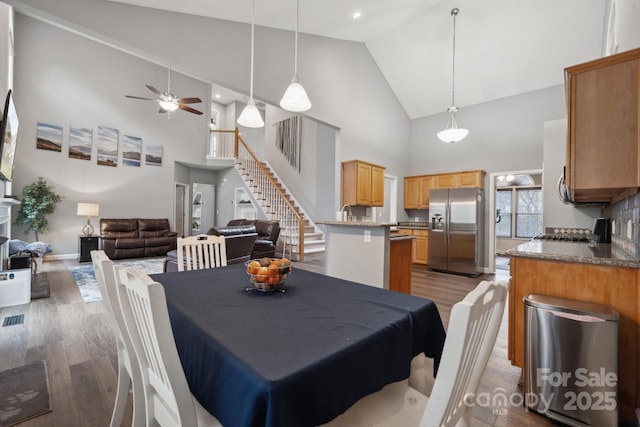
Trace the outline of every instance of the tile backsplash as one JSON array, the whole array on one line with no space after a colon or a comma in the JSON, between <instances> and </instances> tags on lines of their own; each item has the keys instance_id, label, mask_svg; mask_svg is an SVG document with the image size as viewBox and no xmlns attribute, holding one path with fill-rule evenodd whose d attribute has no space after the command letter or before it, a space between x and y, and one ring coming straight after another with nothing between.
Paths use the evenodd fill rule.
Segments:
<instances>
[{"instance_id":1,"label":"tile backsplash","mask_svg":"<svg viewBox=\"0 0 640 427\"><path fill-rule=\"evenodd\" d=\"M603 216L612 220L612 244L617 246L626 253L636 258L640 258L640 193L638 193L616 203L603 208Z\"/></svg>"}]
</instances>

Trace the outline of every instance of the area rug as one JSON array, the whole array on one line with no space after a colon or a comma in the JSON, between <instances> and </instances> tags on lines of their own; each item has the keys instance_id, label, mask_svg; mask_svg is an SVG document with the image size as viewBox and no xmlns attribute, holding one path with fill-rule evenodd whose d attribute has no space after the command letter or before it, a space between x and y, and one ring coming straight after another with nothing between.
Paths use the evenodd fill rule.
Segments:
<instances>
[{"instance_id":1,"label":"area rug","mask_svg":"<svg viewBox=\"0 0 640 427\"><path fill-rule=\"evenodd\" d=\"M49 387L46 362L42 360L34 363L0 372L0 415L0 427L8 427L25 421L51 411L49 393Z\"/></svg>"},{"instance_id":2,"label":"area rug","mask_svg":"<svg viewBox=\"0 0 640 427\"><path fill-rule=\"evenodd\" d=\"M81 296L85 302L93 302L103 300L101 295L92 264L89 263L85 265L69 267L69 270L80 291ZM144 272L148 274L163 273L163 268L164 258L151 258L147 259L125 260L113 262L117 265L128 266L137 266Z\"/></svg>"}]
</instances>

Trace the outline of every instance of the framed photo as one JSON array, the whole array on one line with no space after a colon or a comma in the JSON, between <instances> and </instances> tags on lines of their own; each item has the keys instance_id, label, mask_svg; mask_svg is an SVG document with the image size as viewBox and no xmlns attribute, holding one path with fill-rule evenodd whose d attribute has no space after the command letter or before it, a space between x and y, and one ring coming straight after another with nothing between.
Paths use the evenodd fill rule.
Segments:
<instances>
[{"instance_id":1,"label":"framed photo","mask_svg":"<svg viewBox=\"0 0 640 427\"><path fill-rule=\"evenodd\" d=\"M147 145L146 148L145 157L145 161L147 165L156 166L162 166L162 158L163 146L157 146Z\"/></svg>"},{"instance_id":2,"label":"framed photo","mask_svg":"<svg viewBox=\"0 0 640 427\"><path fill-rule=\"evenodd\" d=\"M37 122L37 141L36 145L37 149L47 150L51 151L60 152L62 151L62 138L63 130L61 126L59 126Z\"/></svg>"},{"instance_id":3,"label":"framed photo","mask_svg":"<svg viewBox=\"0 0 640 427\"><path fill-rule=\"evenodd\" d=\"M116 167L118 163L118 140L119 130L107 127L98 127L97 140L97 146L98 150L97 155L97 164L105 166Z\"/></svg>"},{"instance_id":4,"label":"framed photo","mask_svg":"<svg viewBox=\"0 0 640 427\"><path fill-rule=\"evenodd\" d=\"M91 160L93 131L94 130L71 125L69 132L69 158L85 160Z\"/></svg>"},{"instance_id":5,"label":"framed photo","mask_svg":"<svg viewBox=\"0 0 640 427\"><path fill-rule=\"evenodd\" d=\"M142 140L141 138L127 135L123 135L122 142L122 149L123 165L127 166L131 166L140 167L141 163L141 158Z\"/></svg>"}]
</instances>

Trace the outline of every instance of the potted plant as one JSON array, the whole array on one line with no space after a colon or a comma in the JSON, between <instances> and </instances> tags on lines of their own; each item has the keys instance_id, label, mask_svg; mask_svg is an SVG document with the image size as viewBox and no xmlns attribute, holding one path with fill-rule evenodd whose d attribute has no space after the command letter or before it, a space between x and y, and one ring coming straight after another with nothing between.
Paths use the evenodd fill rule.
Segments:
<instances>
[{"instance_id":1,"label":"potted plant","mask_svg":"<svg viewBox=\"0 0 640 427\"><path fill-rule=\"evenodd\" d=\"M39 233L48 231L49 225L46 216L54 212L58 203L64 198L53 191L53 187L49 186L43 178L39 177L37 181L24 187L22 191L22 198L20 207L15 222L16 225L26 225L29 227L25 230L25 234L31 231L35 232L36 241L39 241Z\"/></svg>"}]
</instances>

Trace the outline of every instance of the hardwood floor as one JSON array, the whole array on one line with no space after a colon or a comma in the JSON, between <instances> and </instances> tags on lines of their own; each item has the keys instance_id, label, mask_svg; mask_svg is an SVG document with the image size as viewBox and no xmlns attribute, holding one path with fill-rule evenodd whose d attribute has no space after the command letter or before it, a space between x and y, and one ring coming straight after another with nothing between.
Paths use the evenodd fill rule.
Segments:
<instances>
[{"instance_id":1,"label":"hardwood floor","mask_svg":"<svg viewBox=\"0 0 640 427\"><path fill-rule=\"evenodd\" d=\"M58 426L63 427L108 426L115 397L117 356L112 326L102 302L84 303L67 267L79 264L73 260L45 262L41 270L47 273L51 288L51 298L33 300L30 304L0 308L0 319L17 314L25 314L24 324L0 328L0 371L44 359L47 363L53 411L20 424L21 427ZM511 367L506 357L507 337L505 314L496 345L482 380L479 392L484 393L486 405L474 407L473 426L552 426L557 425L546 418L526 411L519 405L491 407L490 402L495 397L505 396L517 402L522 394L518 384L520 369ZM451 307L460 300L483 279L508 280L508 272L501 270L498 274L473 278L430 271L422 266L412 266L412 294L435 300L446 328ZM295 264L294 268L301 268L324 273L323 258ZM130 426L131 408L128 407L123 425ZM427 392L431 389L434 379L427 377Z\"/></svg>"}]
</instances>

